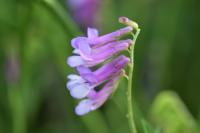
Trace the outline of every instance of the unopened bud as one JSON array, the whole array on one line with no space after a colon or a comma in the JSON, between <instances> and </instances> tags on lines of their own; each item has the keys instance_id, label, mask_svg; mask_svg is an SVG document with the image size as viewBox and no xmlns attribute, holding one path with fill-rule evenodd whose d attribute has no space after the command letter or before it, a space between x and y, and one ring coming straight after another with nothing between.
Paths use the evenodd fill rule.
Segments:
<instances>
[{"instance_id":1,"label":"unopened bud","mask_svg":"<svg viewBox=\"0 0 200 133\"><path fill-rule=\"evenodd\" d=\"M139 27L137 23L131 20L126 17L119 17L119 23L125 24L125 25L133 27L134 29L138 29L138 27Z\"/></svg>"}]
</instances>

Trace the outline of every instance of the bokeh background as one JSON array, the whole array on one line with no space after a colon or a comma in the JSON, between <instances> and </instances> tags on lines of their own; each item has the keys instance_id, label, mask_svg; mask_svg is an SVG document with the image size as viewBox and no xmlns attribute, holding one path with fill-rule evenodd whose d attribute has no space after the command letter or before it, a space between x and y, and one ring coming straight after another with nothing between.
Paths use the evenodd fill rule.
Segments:
<instances>
[{"instance_id":1,"label":"bokeh background","mask_svg":"<svg viewBox=\"0 0 200 133\"><path fill-rule=\"evenodd\" d=\"M89 0L0 0L0 105L0 133L130 133L126 116L127 112L126 107L126 79L122 79L121 83L116 92L103 107L83 117L76 116L74 113L74 108L77 103L69 94L65 88L66 80L66 75L74 72L66 63L66 59L71 53L70 41L73 37L85 34L87 27L94 27L98 28L101 34L109 33L123 26L118 23L118 16L125 16L138 22L141 29L141 33L135 47L135 64L133 86L134 105L135 119L139 133L198 133L200 121L200 47L199 43L200 19L200 0Z\"/></svg>"}]
</instances>

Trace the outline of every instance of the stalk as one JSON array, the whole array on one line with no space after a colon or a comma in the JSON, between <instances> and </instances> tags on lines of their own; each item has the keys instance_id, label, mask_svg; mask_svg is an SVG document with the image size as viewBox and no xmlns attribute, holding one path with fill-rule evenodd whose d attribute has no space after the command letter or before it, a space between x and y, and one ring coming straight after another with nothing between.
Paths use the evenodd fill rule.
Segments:
<instances>
[{"instance_id":1,"label":"stalk","mask_svg":"<svg viewBox=\"0 0 200 133\"><path fill-rule=\"evenodd\" d=\"M129 66L129 73L128 77L129 77L128 83L127 98L127 102L128 112L127 116L131 132L133 133L137 133L137 131L134 119L133 105L132 90L133 73L134 67L134 47L136 40L140 32L140 31L139 27L137 30L136 28L136 32L137 33L133 34L133 43L134 43L132 46L131 44L130 51L130 58L131 62Z\"/></svg>"}]
</instances>

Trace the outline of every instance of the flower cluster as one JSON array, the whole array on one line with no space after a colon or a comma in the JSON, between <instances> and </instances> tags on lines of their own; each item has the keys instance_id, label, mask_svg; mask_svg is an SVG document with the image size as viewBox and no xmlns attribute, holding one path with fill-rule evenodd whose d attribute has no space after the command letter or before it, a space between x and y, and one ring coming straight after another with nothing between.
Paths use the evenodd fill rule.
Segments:
<instances>
[{"instance_id":1,"label":"flower cluster","mask_svg":"<svg viewBox=\"0 0 200 133\"><path fill-rule=\"evenodd\" d=\"M132 32L133 28L129 26L127 26L116 31L105 35L99 36L97 30L92 28L88 28L87 37L77 37L71 40L71 44L74 49L73 51L73 55L68 58L67 63L69 66L75 68L79 74L72 74L68 75L68 81L66 85L72 97L78 99L82 99L76 107L75 112L78 115L84 115L91 111L92 111L98 108L106 101L113 91L117 82L118 82L120 76L123 75L123 68L130 62L129 58L123 55L116 56L118 53L129 48L129 46L133 44L133 41L129 39L119 40L121 36L128 34ZM98 90L97 91L97 87L102 84L104 85L102 89ZM104 64L100 67L94 70L99 64Z\"/></svg>"}]
</instances>

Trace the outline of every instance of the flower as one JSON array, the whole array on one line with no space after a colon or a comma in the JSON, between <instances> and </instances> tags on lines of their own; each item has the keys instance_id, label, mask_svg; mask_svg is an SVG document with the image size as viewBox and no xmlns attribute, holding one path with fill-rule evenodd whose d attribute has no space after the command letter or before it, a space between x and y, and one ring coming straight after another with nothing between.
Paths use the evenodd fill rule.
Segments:
<instances>
[{"instance_id":1,"label":"flower","mask_svg":"<svg viewBox=\"0 0 200 133\"><path fill-rule=\"evenodd\" d=\"M69 5L72 11L73 16L77 23L81 26L85 28L86 27L90 26L94 26L95 20L97 16L98 9L100 8L100 2L102 1L98 0L68 0Z\"/></svg>"},{"instance_id":2,"label":"flower","mask_svg":"<svg viewBox=\"0 0 200 133\"><path fill-rule=\"evenodd\" d=\"M75 109L75 113L78 115L84 115L92 111L97 109L102 106L116 87L116 83L119 81L119 77L123 75L123 70L126 65L130 62L129 58L123 55L116 56L120 53L118 52L128 49L133 43L133 41L129 39L120 40L121 37L132 32L133 28L129 26L120 29L105 35L100 36L97 30L93 28L88 28L87 37L77 37L71 40L71 44L74 49L73 52L74 55L70 56L67 60L67 64L71 67L75 68L79 74L71 74L67 76L69 80L66 85L69 91L71 96L77 99L81 99L81 100ZM97 91L98 86L104 84L103 88ZM98 68L96 66L102 64Z\"/></svg>"},{"instance_id":3,"label":"flower","mask_svg":"<svg viewBox=\"0 0 200 133\"><path fill-rule=\"evenodd\" d=\"M88 28L87 32L87 36L89 37L77 37L73 39L72 39L71 43L72 47L76 49L79 48L80 45L86 45L86 44L90 46L99 46L103 44L105 44L109 42L115 41L116 40L122 36L127 34L131 32L134 29L130 26L127 26L127 27L119 29L120 30L115 31L105 35L99 36L98 30L94 28Z\"/></svg>"},{"instance_id":4,"label":"flower","mask_svg":"<svg viewBox=\"0 0 200 133\"><path fill-rule=\"evenodd\" d=\"M81 100L77 106L76 105L75 112L76 114L81 116L86 114L89 113L89 112L97 109L104 104L104 103L108 98L113 91L116 83L118 80L120 76L121 72L119 74L112 78L112 80L111 80L107 83L105 85L99 92L93 91L91 95L86 99Z\"/></svg>"},{"instance_id":5,"label":"flower","mask_svg":"<svg viewBox=\"0 0 200 133\"><path fill-rule=\"evenodd\" d=\"M129 27L127 27L103 36L98 37L98 33L97 30L89 28L88 31L88 38L84 37L79 37L72 40L72 46L76 49L72 52L77 55L74 55L70 57L69 56L67 63L72 67L76 67L82 65L87 66L89 67L94 66L106 60L112 56L112 55L117 53L128 48L131 44L133 44L132 40L129 39L125 40L118 41L117 38L131 31L133 29Z\"/></svg>"},{"instance_id":6,"label":"flower","mask_svg":"<svg viewBox=\"0 0 200 133\"><path fill-rule=\"evenodd\" d=\"M80 76L73 74L69 75L68 77L69 81L68 81L67 85L66 85L70 92L71 96L77 99L80 99L86 97L90 92L93 89L97 86L104 82L108 80L115 74L122 70L127 64L129 62L129 58L126 57L122 55L101 67L95 71L93 72L88 68L83 66L77 67L77 71L79 72Z\"/></svg>"},{"instance_id":7,"label":"flower","mask_svg":"<svg viewBox=\"0 0 200 133\"><path fill-rule=\"evenodd\" d=\"M104 61L113 56L113 54L115 54L119 52L128 48L132 43L132 41L128 39L129 40L118 41L112 42L100 47L91 49L87 49L87 47L86 45L84 45L83 46L83 48L80 48L79 55L75 55L68 58L68 64L72 67L77 67L82 65L87 66L89 67L94 66Z\"/></svg>"}]
</instances>

